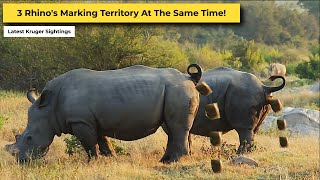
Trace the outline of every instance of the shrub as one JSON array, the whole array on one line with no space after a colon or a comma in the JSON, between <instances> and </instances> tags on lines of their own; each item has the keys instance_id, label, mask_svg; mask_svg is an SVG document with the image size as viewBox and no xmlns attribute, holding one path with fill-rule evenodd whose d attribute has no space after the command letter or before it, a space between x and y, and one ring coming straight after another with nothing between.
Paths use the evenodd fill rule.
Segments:
<instances>
[{"instance_id":1,"label":"shrub","mask_svg":"<svg viewBox=\"0 0 320 180\"><path fill-rule=\"evenodd\" d=\"M317 60L311 60L298 64L298 65L295 70L295 71L298 75L300 78L304 78L316 80L319 78L320 74L319 70L320 66L320 62Z\"/></svg>"},{"instance_id":2,"label":"shrub","mask_svg":"<svg viewBox=\"0 0 320 180\"><path fill-rule=\"evenodd\" d=\"M296 74L295 70L297 66L297 64L287 64L286 67L286 74L288 75L292 75Z\"/></svg>"},{"instance_id":3,"label":"shrub","mask_svg":"<svg viewBox=\"0 0 320 180\"><path fill-rule=\"evenodd\" d=\"M76 136L72 135L71 137L63 139L66 144L66 154L71 155L76 154L74 153L78 154L83 150L81 144L81 143L77 138Z\"/></svg>"},{"instance_id":4,"label":"shrub","mask_svg":"<svg viewBox=\"0 0 320 180\"><path fill-rule=\"evenodd\" d=\"M63 139L66 144L66 148L65 153L69 155L78 154L79 154L84 150L82 146L80 141L78 140L76 136L72 135L71 137ZM128 155L130 154L126 152L125 148L118 145L116 141L112 140L111 142L113 146L116 153L122 155ZM1 115L0 117L1 119Z\"/></svg>"},{"instance_id":5,"label":"shrub","mask_svg":"<svg viewBox=\"0 0 320 180\"><path fill-rule=\"evenodd\" d=\"M116 153L122 155L129 155L128 151L127 153L124 147L119 146L115 140L111 140L111 142L113 146Z\"/></svg>"}]
</instances>

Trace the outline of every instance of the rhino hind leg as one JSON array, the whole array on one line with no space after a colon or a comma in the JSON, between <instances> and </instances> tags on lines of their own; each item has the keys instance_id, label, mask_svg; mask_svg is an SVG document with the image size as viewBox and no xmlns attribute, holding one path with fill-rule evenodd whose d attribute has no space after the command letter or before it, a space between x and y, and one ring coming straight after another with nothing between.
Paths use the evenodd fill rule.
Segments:
<instances>
[{"instance_id":1,"label":"rhino hind leg","mask_svg":"<svg viewBox=\"0 0 320 180\"><path fill-rule=\"evenodd\" d=\"M100 154L104 156L116 156L116 154L113 147L111 142L110 142L109 138L100 135L99 137L98 135L98 142Z\"/></svg>"},{"instance_id":2,"label":"rhino hind leg","mask_svg":"<svg viewBox=\"0 0 320 180\"><path fill-rule=\"evenodd\" d=\"M236 129L237 132L239 136L240 144L240 145L237 151L237 154L242 154L244 153L253 151L254 149L253 141L254 135L253 131L250 129L242 128L238 128L240 129Z\"/></svg>"},{"instance_id":3,"label":"rhino hind leg","mask_svg":"<svg viewBox=\"0 0 320 180\"><path fill-rule=\"evenodd\" d=\"M191 147L192 145L192 138L191 133L189 133L188 138L189 152L188 154L191 155L192 153ZM169 134L168 129L166 125L165 124L164 122L161 126L164 131L168 136Z\"/></svg>"},{"instance_id":4,"label":"rhino hind leg","mask_svg":"<svg viewBox=\"0 0 320 180\"><path fill-rule=\"evenodd\" d=\"M73 134L78 138L84 148L87 153L89 160L93 157L97 157L96 145L98 140L97 141L97 137L96 130L83 123L74 123L71 125Z\"/></svg>"},{"instance_id":5,"label":"rhino hind leg","mask_svg":"<svg viewBox=\"0 0 320 180\"><path fill-rule=\"evenodd\" d=\"M167 147L165 153L161 159L160 161L163 163L170 163L179 161L182 156L187 155L188 155L190 151L189 152L188 132L185 133L181 132L174 132L176 133L169 134L168 137Z\"/></svg>"}]
</instances>

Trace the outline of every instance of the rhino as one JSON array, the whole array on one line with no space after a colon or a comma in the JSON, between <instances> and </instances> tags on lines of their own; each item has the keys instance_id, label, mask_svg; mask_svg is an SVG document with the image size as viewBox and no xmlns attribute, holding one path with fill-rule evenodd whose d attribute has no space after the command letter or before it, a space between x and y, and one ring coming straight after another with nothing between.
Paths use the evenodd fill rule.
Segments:
<instances>
[{"instance_id":1,"label":"rhino","mask_svg":"<svg viewBox=\"0 0 320 180\"><path fill-rule=\"evenodd\" d=\"M39 158L45 155L55 136L59 136L63 133L75 135L79 139L89 158L97 156L96 144L98 144L100 152L106 156L114 152L106 136L122 140L130 141L140 139L156 132L161 124L165 124L169 130L167 146L161 162L168 163L177 161L183 156L189 153L188 137L199 105L199 94L194 85L201 79L202 69L194 63L188 66L188 75L171 68L154 68L138 65L117 70L97 71L86 69L80 69L72 70L49 81L45 86L39 98L35 94L33 89L28 92L27 97L32 104L28 111L28 118L27 127L21 135L17 135L15 143L6 145L5 149L17 157L18 162L27 162L31 159ZM198 72L190 73L189 68L196 68Z\"/></svg>"},{"instance_id":2,"label":"rhino","mask_svg":"<svg viewBox=\"0 0 320 180\"><path fill-rule=\"evenodd\" d=\"M272 63L268 69L268 74L271 76L277 75L280 76L285 76L286 74L286 69L285 65L278 63Z\"/></svg>"},{"instance_id":3,"label":"rhino","mask_svg":"<svg viewBox=\"0 0 320 180\"><path fill-rule=\"evenodd\" d=\"M282 84L274 87L270 87L263 84L255 75L225 67L219 67L204 72L199 83L205 81L209 86L215 92L207 96L200 96L200 100L199 109L190 132L192 134L209 137L211 132L219 132L226 133L231 130L236 130L239 136L240 145L237 152L241 153L249 151L252 147L254 139L254 135L258 132L260 126L271 109L271 108L275 111L281 110L281 105L278 100L272 98L272 92L281 90L285 85L285 78L281 76L272 76L268 79L272 81L279 78L282 79ZM218 119L211 120L206 116L205 109L207 104L217 103L219 108L220 116Z\"/></svg>"},{"instance_id":4,"label":"rhino","mask_svg":"<svg viewBox=\"0 0 320 180\"><path fill-rule=\"evenodd\" d=\"M191 129L189 133L202 136L211 137L213 132L223 133L224 134L232 130L236 130L239 136L239 140L240 144L236 153L240 154L254 150L254 137L262 123L271 109L275 111L280 111L282 106L277 99L272 99L272 93L281 90L285 85L285 78L281 76L272 76L269 78L272 82L277 79L282 79L282 84L274 87L270 87L263 84L255 75L225 67L220 67L203 72L202 77L198 84L205 82L215 92L205 96L200 96L200 102L198 111ZM208 110L205 108L209 105L218 103L219 118L215 119L209 118L207 114ZM168 128L166 124L162 124L162 127L167 134L171 133L170 128ZM189 136L189 144L192 142ZM221 140L213 140L217 141L221 142Z\"/></svg>"}]
</instances>

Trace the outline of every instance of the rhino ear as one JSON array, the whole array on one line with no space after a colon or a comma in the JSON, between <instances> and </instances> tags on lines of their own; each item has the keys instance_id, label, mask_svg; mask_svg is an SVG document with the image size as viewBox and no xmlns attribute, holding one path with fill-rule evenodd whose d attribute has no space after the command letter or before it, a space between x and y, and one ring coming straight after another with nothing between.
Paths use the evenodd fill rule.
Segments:
<instances>
[{"instance_id":1,"label":"rhino ear","mask_svg":"<svg viewBox=\"0 0 320 180\"><path fill-rule=\"evenodd\" d=\"M39 108L43 107L49 104L52 96L53 94L53 92L48 90L44 90L41 95L39 99L40 99L39 104Z\"/></svg>"}]
</instances>

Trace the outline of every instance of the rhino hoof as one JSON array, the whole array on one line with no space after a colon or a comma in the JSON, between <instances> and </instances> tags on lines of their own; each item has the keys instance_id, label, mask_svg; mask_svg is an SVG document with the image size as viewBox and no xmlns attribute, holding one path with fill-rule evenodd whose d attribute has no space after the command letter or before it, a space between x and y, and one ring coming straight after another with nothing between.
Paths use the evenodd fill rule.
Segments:
<instances>
[{"instance_id":1,"label":"rhino hoof","mask_svg":"<svg viewBox=\"0 0 320 180\"><path fill-rule=\"evenodd\" d=\"M284 119L278 119L277 122L277 126L279 130L285 130L286 128L286 120Z\"/></svg>"},{"instance_id":2,"label":"rhino hoof","mask_svg":"<svg viewBox=\"0 0 320 180\"><path fill-rule=\"evenodd\" d=\"M220 114L219 110L218 105L217 103L212 103L214 104L207 104L205 107L206 116L210 119L218 119L220 118Z\"/></svg>"},{"instance_id":3,"label":"rhino hoof","mask_svg":"<svg viewBox=\"0 0 320 180\"><path fill-rule=\"evenodd\" d=\"M283 147L288 147L288 141L287 137L279 137L280 142L280 146Z\"/></svg>"},{"instance_id":4,"label":"rhino hoof","mask_svg":"<svg viewBox=\"0 0 320 180\"><path fill-rule=\"evenodd\" d=\"M211 88L206 84L208 83L202 82L197 85L196 86L197 91L202 95L206 96L212 93L212 92Z\"/></svg>"},{"instance_id":5,"label":"rhino hoof","mask_svg":"<svg viewBox=\"0 0 320 180\"><path fill-rule=\"evenodd\" d=\"M222 161L220 160L211 160L211 167L214 173L220 173L222 170Z\"/></svg>"},{"instance_id":6,"label":"rhino hoof","mask_svg":"<svg viewBox=\"0 0 320 180\"><path fill-rule=\"evenodd\" d=\"M268 101L271 106L271 107L274 112L278 112L282 110L282 105L279 99L269 99Z\"/></svg>"},{"instance_id":7,"label":"rhino hoof","mask_svg":"<svg viewBox=\"0 0 320 180\"><path fill-rule=\"evenodd\" d=\"M213 131L209 133L210 141L210 142L212 145L213 146L218 146L222 144L222 137L221 132Z\"/></svg>"}]
</instances>

